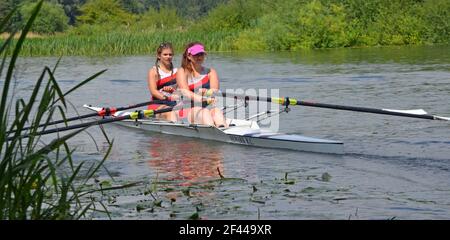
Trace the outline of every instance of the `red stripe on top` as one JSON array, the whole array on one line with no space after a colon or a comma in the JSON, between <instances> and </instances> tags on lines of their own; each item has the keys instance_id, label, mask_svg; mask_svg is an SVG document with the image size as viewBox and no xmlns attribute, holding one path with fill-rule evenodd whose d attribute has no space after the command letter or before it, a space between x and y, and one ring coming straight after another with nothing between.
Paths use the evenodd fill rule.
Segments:
<instances>
[{"instance_id":1,"label":"red stripe on top","mask_svg":"<svg viewBox=\"0 0 450 240\"><path fill-rule=\"evenodd\" d=\"M176 74L172 74L174 75L171 75L167 77L161 79L157 81L157 87L161 87L162 86L166 83L173 80L174 79L176 79Z\"/></svg>"},{"instance_id":2,"label":"red stripe on top","mask_svg":"<svg viewBox=\"0 0 450 240\"><path fill-rule=\"evenodd\" d=\"M195 89L200 88L204 86L209 83L209 75L206 75L202 80L197 82L193 84L191 84L190 83L189 88L191 91L195 91ZM200 82L201 84L198 83Z\"/></svg>"}]
</instances>

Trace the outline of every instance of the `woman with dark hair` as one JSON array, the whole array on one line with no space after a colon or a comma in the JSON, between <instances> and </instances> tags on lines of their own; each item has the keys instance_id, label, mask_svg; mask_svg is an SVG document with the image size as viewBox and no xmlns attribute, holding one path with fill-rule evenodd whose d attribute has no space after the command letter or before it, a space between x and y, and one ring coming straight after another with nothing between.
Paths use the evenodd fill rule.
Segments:
<instances>
[{"instance_id":1,"label":"woman with dark hair","mask_svg":"<svg viewBox=\"0 0 450 240\"><path fill-rule=\"evenodd\" d=\"M192 42L187 45L183 54L181 66L177 73L177 83L178 89L184 97L195 103L194 106L189 106L179 111L179 118L186 118L191 123L203 124L208 125L213 125L217 127L226 127L227 125L226 121L222 112L219 108L213 107L210 109L203 107L201 103L206 102L202 95L209 89L212 91L219 91L219 81L217 73L214 68L208 68L203 65L207 53L206 52L202 43L198 42ZM205 99L207 103L213 106L215 102L214 98L209 97Z\"/></svg>"},{"instance_id":2,"label":"woman with dark hair","mask_svg":"<svg viewBox=\"0 0 450 240\"><path fill-rule=\"evenodd\" d=\"M174 68L172 62L174 53L173 48L171 44L166 42L161 44L157 49L156 60L155 65L149 70L147 82L148 82L148 88L151 94L151 99L153 100L157 99L162 100L176 100L174 95L172 95L175 90L177 86L176 81L176 76L177 68ZM169 121L176 122L177 118L176 112L172 111L156 115L159 116L158 117ZM148 106L148 109L155 110L169 107L162 104L153 104Z\"/></svg>"}]
</instances>

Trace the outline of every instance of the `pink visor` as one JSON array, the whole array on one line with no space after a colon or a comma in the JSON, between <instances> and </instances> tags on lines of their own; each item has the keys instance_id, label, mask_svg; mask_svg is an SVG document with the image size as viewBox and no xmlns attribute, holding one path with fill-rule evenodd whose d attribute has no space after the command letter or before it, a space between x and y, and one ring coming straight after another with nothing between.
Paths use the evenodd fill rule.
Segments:
<instances>
[{"instance_id":1,"label":"pink visor","mask_svg":"<svg viewBox=\"0 0 450 240\"><path fill-rule=\"evenodd\" d=\"M195 45L191 47L188 49L188 53L192 55L196 55L200 53L206 53L204 49L204 46L200 44L195 44Z\"/></svg>"}]
</instances>

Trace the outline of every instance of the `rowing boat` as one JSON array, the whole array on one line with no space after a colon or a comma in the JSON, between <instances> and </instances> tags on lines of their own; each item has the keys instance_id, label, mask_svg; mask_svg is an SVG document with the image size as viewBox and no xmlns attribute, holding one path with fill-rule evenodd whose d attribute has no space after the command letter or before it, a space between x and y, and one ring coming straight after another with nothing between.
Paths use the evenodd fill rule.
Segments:
<instances>
[{"instance_id":1,"label":"rowing boat","mask_svg":"<svg viewBox=\"0 0 450 240\"><path fill-rule=\"evenodd\" d=\"M141 130L166 134L202 139L249 146L280 149L286 149L309 152L337 154L344 154L343 142L316 138L299 135L278 133L260 127L256 121L239 119L226 119L229 127L225 128L219 128L212 126L183 123L175 123L148 117L147 119L121 120L114 123ZM132 112L119 111L108 117L119 117L128 115ZM100 111L104 108L88 105L83 106L96 112Z\"/></svg>"},{"instance_id":2,"label":"rowing boat","mask_svg":"<svg viewBox=\"0 0 450 240\"><path fill-rule=\"evenodd\" d=\"M102 108L89 105L83 105L96 113L93 113L49 122L35 126L28 126L21 130L43 127L76 120L98 116L103 119L57 128L46 129L39 131L33 131L17 136L17 130L10 130L7 134L15 133L16 135L6 137L7 142L19 138L23 139L32 136L37 136L65 131L110 123L115 123L148 131L203 139L250 146L269 148L289 149L301 151L340 154L344 153L342 142L292 134L277 133L260 127L258 123L262 115L272 116L283 112L289 112L289 106L302 106L378 114L429 120L444 121L450 121L450 117L446 117L429 114L424 109L401 110L382 108L357 107L305 101L289 98L250 96L239 94L218 92L213 94L244 100L244 105L229 106L234 110L242 106L247 106L246 101L259 101L278 104L284 106L283 110L278 109L265 111L244 119L226 119L229 127L219 128L212 126L162 121L154 118L156 115L175 110L176 102L163 100L148 101L123 107L108 107ZM128 112L124 110L145 106L151 104L163 104L169 107L156 110L143 110ZM68 139L74 134L63 136ZM259 120L252 121L255 117Z\"/></svg>"}]
</instances>

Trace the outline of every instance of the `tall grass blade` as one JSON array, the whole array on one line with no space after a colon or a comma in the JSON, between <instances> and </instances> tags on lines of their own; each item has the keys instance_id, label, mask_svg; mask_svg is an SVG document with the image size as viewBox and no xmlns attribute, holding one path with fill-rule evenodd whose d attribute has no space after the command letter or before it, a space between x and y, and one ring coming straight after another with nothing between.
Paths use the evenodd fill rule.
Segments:
<instances>
[{"instance_id":1,"label":"tall grass blade","mask_svg":"<svg viewBox=\"0 0 450 240\"><path fill-rule=\"evenodd\" d=\"M10 44L15 34L15 31L13 31L6 40L2 44L0 47L0 56L4 51L5 53L5 54L2 60L2 64L0 66L0 77L2 76L2 72L6 58L7 53L6 49ZM7 24L13 15L16 11L15 7L6 17L4 17L0 23L0 32L1 34L4 30Z\"/></svg>"},{"instance_id":2,"label":"tall grass blade","mask_svg":"<svg viewBox=\"0 0 450 240\"><path fill-rule=\"evenodd\" d=\"M14 67L27 34L31 28L32 25L37 16L40 9L44 1L40 0L42 1L38 2L32 13L30 18L25 25L13 51L13 52L9 65L7 73L4 84L0 106L0 114L2 115L5 113L6 103L8 95L9 87L12 77L14 69ZM5 124L2 122L0 122L0 126L1 125Z\"/></svg>"},{"instance_id":3,"label":"tall grass blade","mask_svg":"<svg viewBox=\"0 0 450 240\"><path fill-rule=\"evenodd\" d=\"M54 77L54 75L55 69L52 71L48 68L46 66L47 73L48 71L50 81L52 82L53 86L55 89L59 97L58 100L59 98L66 109L67 107L64 97L65 96L62 92L60 88L58 83L56 81ZM56 67L59 63L60 58L55 66Z\"/></svg>"},{"instance_id":4,"label":"tall grass blade","mask_svg":"<svg viewBox=\"0 0 450 240\"><path fill-rule=\"evenodd\" d=\"M11 128L14 129L14 125L16 130L22 129L25 123L28 118L29 113L30 113L35 102L35 100L40 89L41 84L45 76L45 69L41 74L41 76L39 77L34 89L27 104L26 104L24 109L19 111L20 118L15 119ZM21 133L21 131L16 131L14 135L13 141L15 141L20 138L19 137Z\"/></svg>"},{"instance_id":5,"label":"tall grass blade","mask_svg":"<svg viewBox=\"0 0 450 240\"><path fill-rule=\"evenodd\" d=\"M12 34L0 47L0 53L3 57L0 72L0 76L3 69L7 68L3 86L0 109L0 219L77 219L86 218L95 211L105 213L111 217L104 203L100 200L86 196L87 192L91 192L110 190L127 187L127 185L104 189L98 189L86 188L85 184L92 180L97 174L111 152L113 141L102 159L87 167L84 161L75 164L73 157L75 150L70 148L67 141L85 130L88 126L74 131L68 134L55 138L48 143L43 141L38 133L41 122L49 123L53 115L58 112L66 119L65 114L67 103L72 104L66 99L67 95L95 78L106 70L100 71L64 93L57 82L55 75L57 68L61 61L60 57L52 70L47 66L38 77L36 83L27 100L21 99L16 100L13 109L14 94L14 88L11 90L13 94L9 94L16 62L21 51L26 36L42 5L43 0L37 3L32 15L27 22L12 51L11 58L7 59L7 54L13 42ZM13 14L11 12L0 24L0 30L4 27ZM7 137L6 129L10 129L12 137ZM26 139L20 133L27 129ZM96 209L96 202L99 202L102 208ZM23 127L29 122L31 127ZM110 172L106 169L107 174L112 178ZM58 100L62 103L57 105ZM5 67L8 61L9 66Z\"/></svg>"},{"instance_id":6,"label":"tall grass blade","mask_svg":"<svg viewBox=\"0 0 450 240\"><path fill-rule=\"evenodd\" d=\"M74 91L80 87L94 79L108 70L106 69L103 70L93 75L80 83L69 90L65 93L63 95L64 97L68 95L70 93ZM57 99L57 100L53 102L53 104L60 100L60 98Z\"/></svg>"}]
</instances>

